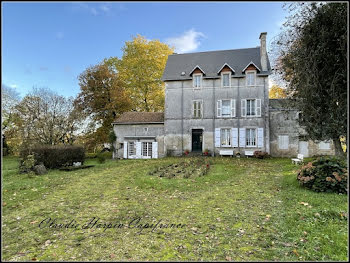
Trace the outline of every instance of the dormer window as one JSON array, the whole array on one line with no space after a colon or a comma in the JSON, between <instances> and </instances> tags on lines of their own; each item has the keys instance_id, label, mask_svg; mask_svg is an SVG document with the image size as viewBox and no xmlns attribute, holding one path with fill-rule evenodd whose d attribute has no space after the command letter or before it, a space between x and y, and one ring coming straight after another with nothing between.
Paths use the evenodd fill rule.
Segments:
<instances>
[{"instance_id":1,"label":"dormer window","mask_svg":"<svg viewBox=\"0 0 350 263\"><path fill-rule=\"evenodd\" d=\"M226 62L219 70L217 73L218 75L221 74L221 86L224 87L230 87L231 85L231 75L235 73L234 69L229 65Z\"/></svg>"},{"instance_id":2,"label":"dormer window","mask_svg":"<svg viewBox=\"0 0 350 263\"><path fill-rule=\"evenodd\" d=\"M256 71L254 70L250 71L246 71L246 85L249 86L255 86L256 84Z\"/></svg>"},{"instance_id":3,"label":"dormer window","mask_svg":"<svg viewBox=\"0 0 350 263\"><path fill-rule=\"evenodd\" d=\"M193 74L193 87L196 88L201 88L202 84L202 74L198 73L197 74Z\"/></svg>"},{"instance_id":4,"label":"dormer window","mask_svg":"<svg viewBox=\"0 0 350 263\"><path fill-rule=\"evenodd\" d=\"M231 85L231 73L229 72L223 72L222 74L221 72L222 82L222 87L230 87Z\"/></svg>"}]
</instances>

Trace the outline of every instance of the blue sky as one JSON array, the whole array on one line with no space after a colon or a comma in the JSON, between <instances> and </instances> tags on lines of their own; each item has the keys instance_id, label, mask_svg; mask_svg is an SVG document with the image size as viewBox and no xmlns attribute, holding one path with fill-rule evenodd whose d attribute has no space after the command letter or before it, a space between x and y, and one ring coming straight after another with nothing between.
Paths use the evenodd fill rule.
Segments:
<instances>
[{"instance_id":1,"label":"blue sky","mask_svg":"<svg viewBox=\"0 0 350 263\"><path fill-rule=\"evenodd\" d=\"M13 87L23 96L35 86L40 87L47 87L65 96L74 96L79 93L78 75L91 65L95 65L106 57L115 56L121 57L124 42L130 40L135 34L140 34L149 39L158 39L174 46L179 53L226 49L244 48L259 46L259 32L267 32L267 45L277 33L287 14L282 8L283 2L148 2L16 2L2 2L2 84Z\"/></svg>"}]
</instances>

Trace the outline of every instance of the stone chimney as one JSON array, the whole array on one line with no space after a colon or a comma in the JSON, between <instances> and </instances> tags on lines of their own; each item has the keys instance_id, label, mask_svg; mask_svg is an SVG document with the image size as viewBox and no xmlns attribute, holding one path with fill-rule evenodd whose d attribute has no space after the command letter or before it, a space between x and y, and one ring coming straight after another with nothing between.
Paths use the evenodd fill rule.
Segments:
<instances>
[{"instance_id":1,"label":"stone chimney","mask_svg":"<svg viewBox=\"0 0 350 263\"><path fill-rule=\"evenodd\" d=\"M262 32L260 35L259 40L260 38L260 47L261 65L261 70L263 71L267 71L267 57L266 42L266 38L267 32Z\"/></svg>"}]
</instances>

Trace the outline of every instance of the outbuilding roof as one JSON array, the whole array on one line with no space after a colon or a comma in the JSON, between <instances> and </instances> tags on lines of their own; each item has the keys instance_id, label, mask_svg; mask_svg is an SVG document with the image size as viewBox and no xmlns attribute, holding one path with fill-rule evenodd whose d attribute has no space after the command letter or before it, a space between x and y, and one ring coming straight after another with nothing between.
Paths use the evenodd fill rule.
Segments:
<instances>
[{"instance_id":1,"label":"outbuilding roof","mask_svg":"<svg viewBox=\"0 0 350 263\"><path fill-rule=\"evenodd\" d=\"M262 67L260 57L260 45L259 47L253 48L224 50L201 52L193 53L175 54L169 55L165 69L162 78L163 81L172 80L176 80L191 79L190 73L198 65L205 74L204 78L219 78L218 72L226 63L237 73L232 76L241 77L245 75L241 72L252 61L260 70ZM271 72L270 63L268 59L268 70L266 71L259 72L259 74L270 74Z\"/></svg>"},{"instance_id":2,"label":"outbuilding roof","mask_svg":"<svg viewBox=\"0 0 350 263\"><path fill-rule=\"evenodd\" d=\"M164 113L162 112L126 112L122 114L111 124L129 124L134 123L132 124L141 123L164 123Z\"/></svg>"}]
</instances>

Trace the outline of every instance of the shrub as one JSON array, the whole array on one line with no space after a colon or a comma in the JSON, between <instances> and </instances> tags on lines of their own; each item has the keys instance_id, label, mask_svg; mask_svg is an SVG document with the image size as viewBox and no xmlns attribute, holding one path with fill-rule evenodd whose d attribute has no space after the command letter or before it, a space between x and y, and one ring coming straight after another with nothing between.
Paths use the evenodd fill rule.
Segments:
<instances>
[{"instance_id":1,"label":"shrub","mask_svg":"<svg viewBox=\"0 0 350 263\"><path fill-rule=\"evenodd\" d=\"M104 163L106 159L111 159L112 157L112 153L110 152L102 152L97 154L97 158L99 163Z\"/></svg>"},{"instance_id":2,"label":"shrub","mask_svg":"<svg viewBox=\"0 0 350 263\"><path fill-rule=\"evenodd\" d=\"M85 156L88 160L89 159L97 158L97 154L95 153L86 153Z\"/></svg>"},{"instance_id":3,"label":"shrub","mask_svg":"<svg viewBox=\"0 0 350 263\"><path fill-rule=\"evenodd\" d=\"M344 161L334 157L321 157L317 159L302 166L298 173L297 178L299 184L305 187L313 190L317 192L329 192L346 193L348 192L347 185L348 177L348 173Z\"/></svg>"},{"instance_id":4,"label":"shrub","mask_svg":"<svg viewBox=\"0 0 350 263\"><path fill-rule=\"evenodd\" d=\"M19 168L21 173L29 173L33 172L33 169L36 163L34 156L35 155L28 155L24 158L21 158L20 161L20 166Z\"/></svg>"},{"instance_id":5,"label":"shrub","mask_svg":"<svg viewBox=\"0 0 350 263\"><path fill-rule=\"evenodd\" d=\"M267 152L259 151L254 151L254 157L256 158L263 159L268 157L269 156Z\"/></svg>"},{"instance_id":6,"label":"shrub","mask_svg":"<svg viewBox=\"0 0 350 263\"><path fill-rule=\"evenodd\" d=\"M83 163L85 158L85 154L83 146L61 145L52 146L48 145L42 145L40 146L35 146L31 148L26 148L21 151L21 156L22 156L29 152L34 155L35 160L35 164L44 164L45 167L51 169L59 168L65 166L71 166L75 162L79 162Z\"/></svg>"}]
</instances>

